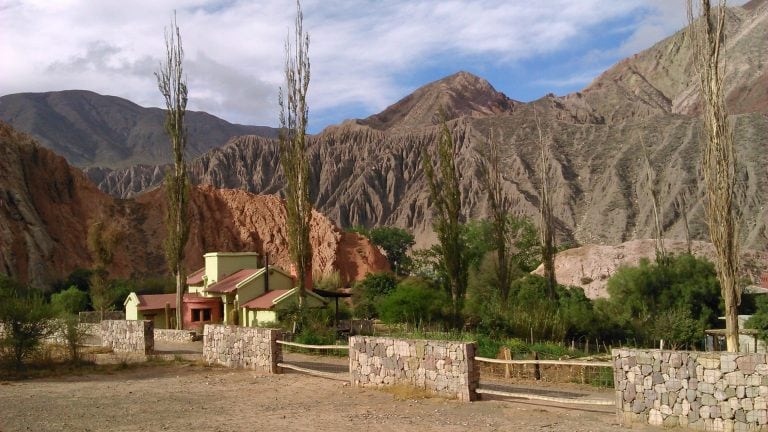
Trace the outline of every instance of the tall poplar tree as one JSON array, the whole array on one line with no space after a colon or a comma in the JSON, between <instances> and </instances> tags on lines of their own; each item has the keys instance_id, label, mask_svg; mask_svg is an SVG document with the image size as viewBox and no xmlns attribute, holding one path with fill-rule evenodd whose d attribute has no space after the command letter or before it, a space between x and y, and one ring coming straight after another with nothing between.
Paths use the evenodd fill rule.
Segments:
<instances>
[{"instance_id":1,"label":"tall poplar tree","mask_svg":"<svg viewBox=\"0 0 768 432\"><path fill-rule=\"evenodd\" d=\"M501 161L499 143L490 131L487 141L487 147L481 156L480 161L481 179L483 186L486 190L492 226L492 235L497 261L497 266L496 270L500 293L504 306L508 301L512 273L512 255L510 250L511 242L510 235L512 222L508 216L511 209L511 201L503 189L502 176L500 165Z\"/></svg>"},{"instance_id":2,"label":"tall poplar tree","mask_svg":"<svg viewBox=\"0 0 768 432\"><path fill-rule=\"evenodd\" d=\"M309 173L309 162L307 152L307 139L308 107L306 97L310 79L310 64L308 56L309 42L309 35L303 32L303 15L300 2L296 1L297 11L292 41L290 35L285 40L285 88L281 88L279 93L280 119L279 141L280 161L286 180L285 194L286 198L288 240L290 255L296 269L299 306L303 307L305 290L311 287L312 252L309 239L312 214L312 206L310 200Z\"/></svg>"},{"instance_id":3,"label":"tall poplar tree","mask_svg":"<svg viewBox=\"0 0 768 432\"><path fill-rule=\"evenodd\" d=\"M693 0L688 0L689 38L693 48L692 55L699 78L701 111L706 140L703 146L702 170L706 192L705 211L710 238L716 252L716 265L725 307L727 351L738 352L739 343L738 330L738 306L741 300L741 288L738 283L739 260L736 210L733 201L736 185L736 156L734 150L734 139L725 104L724 89L724 67L721 57L725 36L726 0L720 0L715 11L711 9L710 0L700 0L698 14L694 13Z\"/></svg>"},{"instance_id":4,"label":"tall poplar tree","mask_svg":"<svg viewBox=\"0 0 768 432\"><path fill-rule=\"evenodd\" d=\"M185 246L189 235L188 213L189 195L189 185L187 177L185 160L186 134L184 123L188 94L188 90L182 66L184 54L180 33L175 13L170 28L165 30L166 57L159 71L155 73L159 89L164 98L166 106L165 129L169 136L174 159L174 166L166 173L165 184L168 205L165 220L168 232L165 248L166 259L176 281L176 329L183 328L182 307L186 275L183 263Z\"/></svg>"},{"instance_id":5,"label":"tall poplar tree","mask_svg":"<svg viewBox=\"0 0 768 432\"><path fill-rule=\"evenodd\" d=\"M457 328L461 327L461 317L468 281L468 265L466 254L466 247L462 232L461 195L459 184L459 175L456 165L456 157L457 149L450 130L447 125L444 113L440 112L441 121L438 139L437 159L437 166L433 166L433 161L428 151L423 151L422 162L429 183L430 195L436 210L436 214L433 225L439 241L438 250L448 277L448 290L451 296L452 304L453 325Z\"/></svg>"}]
</instances>

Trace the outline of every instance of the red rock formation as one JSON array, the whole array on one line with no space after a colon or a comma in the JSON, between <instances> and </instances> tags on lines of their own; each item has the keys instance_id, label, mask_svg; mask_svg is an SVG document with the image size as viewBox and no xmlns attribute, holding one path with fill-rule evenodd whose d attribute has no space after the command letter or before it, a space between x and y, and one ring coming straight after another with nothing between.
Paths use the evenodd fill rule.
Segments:
<instances>
[{"instance_id":1,"label":"red rock formation","mask_svg":"<svg viewBox=\"0 0 768 432\"><path fill-rule=\"evenodd\" d=\"M92 263L87 247L87 228L97 220L110 225L122 234L110 271L113 277L143 278L167 273L163 250L163 242L166 236L163 218L166 197L160 188L133 199L119 200L102 193L78 170L69 166L64 159L37 145L28 137L15 131L7 125L0 122L0 171L5 173L0 179L0 271L37 286L42 287L78 268L90 267ZM192 205L190 239L185 251L187 268L191 271L202 266L204 253L214 251L253 251L270 254L271 263L288 269L290 261L287 250L284 204L279 197L261 196L238 190L219 190L209 186L192 187L191 198ZM368 272L388 270L388 265L381 252L365 239L344 233L320 213L314 211L311 236L314 256L312 269L315 275L324 275L338 269L345 283L360 278Z\"/></svg>"}]
</instances>

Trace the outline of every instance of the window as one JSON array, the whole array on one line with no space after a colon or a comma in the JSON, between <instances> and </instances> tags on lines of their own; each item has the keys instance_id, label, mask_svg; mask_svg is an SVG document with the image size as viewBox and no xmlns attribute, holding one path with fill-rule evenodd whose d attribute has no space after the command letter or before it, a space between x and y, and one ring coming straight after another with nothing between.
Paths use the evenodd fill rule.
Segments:
<instances>
[{"instance_id":1,"label":"window","mask_svg":"<svg viewBox=\"0 0 768 432\"><path fill-rule=\"evenodd\" d=\"M211 311L210 307L205 309L192 309L192 322L204 322L211 321Z\"/></svg>"}]
</instances>

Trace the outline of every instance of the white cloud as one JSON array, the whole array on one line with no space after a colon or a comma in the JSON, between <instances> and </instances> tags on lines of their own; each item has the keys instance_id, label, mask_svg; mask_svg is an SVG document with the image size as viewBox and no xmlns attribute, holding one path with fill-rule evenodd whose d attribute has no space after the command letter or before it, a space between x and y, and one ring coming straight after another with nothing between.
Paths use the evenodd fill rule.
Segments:
<instances>
[{"instance_id":1,"label":"white cloud","mask_svg":"<svg viewBox=\"0 0 768 432\"><path fill-rule=\"evenodd\" d=\"M186 54L186 66L190 87L190 108L204 110L234 122L275 125L277 116L276 95L282 78L283 42L293 21L294 3L289 0L98 0L30 0L0 1L0 58L4 59L0 74L0 94L80 88L125 97L143 105L160 106L162 102L153 75L163 54L163 32L176 8ZM400 79L420 69L470 57L495 68L566 50L592 32L605 30L605 24L640 16L629 28L629 37L616 43L612 56L646 47L684 24L684 4L667 0L559 0L515 2L504 0L418 0L305 0L305 29L311 34L310 59L312 66L310 108L332 118L328 113L351 106L367 108L365 115L378 111L410 90ZM581 82L596 66L590 63L563 80L549 79L553 85Z\"/></svg>"}]
</instances>

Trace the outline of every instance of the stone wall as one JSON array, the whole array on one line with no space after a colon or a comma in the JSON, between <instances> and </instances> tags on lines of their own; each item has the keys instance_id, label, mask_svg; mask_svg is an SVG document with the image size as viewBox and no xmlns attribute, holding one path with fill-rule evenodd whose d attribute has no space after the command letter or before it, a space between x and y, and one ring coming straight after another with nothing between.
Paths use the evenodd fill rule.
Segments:
<instances>
[{"instance_id":1,"label":"stone wall","mask_svg":"<svg viewBox=\"0 0 768 432\"><path fill-rule=\"evenodd\" d=\"M87 345L96 338L100 338L101 334L101 324L83 323L79 323L78 326L81 345ZM58 320L52 324L56 329L53 334L48 337L45 342L49 343L63 345L69 344L65 333L65 324Z\"/></svg>"},{"instance_id":2,"label":"stone wall","mask_svg":"<svg viewBox=\"0 0 768 432\"><path fill-rule=\"evenodd\" d=\"M154 341L160 341L180 343L192 342L197 339L197 334L195 331L185 330L163 329L154 329Z\"/></svg>"},{"instance_id":3,"label":"stone wall","mask_svg":"<svg viewBox=\"0 0 768 432\"><path fill-rule=\"evenodd\" d=\"M425 389L439 395L456 398L462 401L470 401L478 399L476 391L479 381L479 371L474 362L476 343L423 340L408 340L376 337L354 336L350 338L350 371L352 385L366 387L382 387L397 384L405 384Z\"/></svg>"},{"instance_id":4,"label":"stone wall","mask_svg":"<svg viewBox=\"0 0 768 432\"><path fill-rule=\"evenodd\" d=\"M282 361L282 351L277 341L282 335L282 331L278 329L257 328L222 325L205 325L203 339L203 360L210 364L218 364L228 367L253 369L268 373L280 373L281 369L276 365Z\"/></svg>"},{"instance_id":5,"label":"stone wall","mask_svg":"<svg viewBox=\"0 0 768 432\"><path fill-rule=\"evenodd\" d=\"M642 422L669 427L680 426L705 430L728 431L768 430L768 366L765 354L614 349L612 353L614 362L614 374L617 409L626 420Z\"/></svg>"},{"instance_id":6,"label":"stone wall","mask_svg":"<svg viewBox=\"0 0 768 432\"><path fill-rule=\"evenodd\" d=\"M118 320L105 320L101 322L101 336L102 346L111 348L115 352L138 352L146 354L151 354L154 349L154 326L152 321Z\"/></svg>"}]
</instances>

